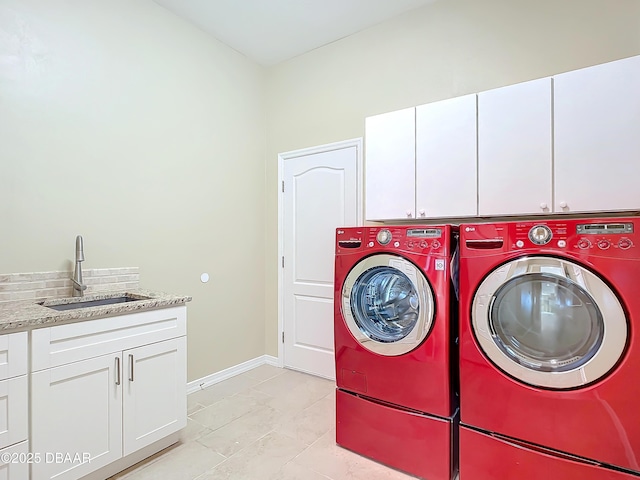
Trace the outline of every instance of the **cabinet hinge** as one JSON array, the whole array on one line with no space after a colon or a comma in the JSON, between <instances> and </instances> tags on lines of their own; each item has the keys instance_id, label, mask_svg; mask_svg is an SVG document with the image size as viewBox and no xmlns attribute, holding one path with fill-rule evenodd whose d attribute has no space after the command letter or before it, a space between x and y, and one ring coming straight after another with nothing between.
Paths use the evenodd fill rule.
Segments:
<instances>
[{"instance_id":1,"label":"cabinet hinge","mask_svg":"<svg viewBox=\"0 0 640 480\"><path fill-rule=\"evenodd\" d=\"M285 183L286 182L282 181L282 190L283 194L285 190Z\"/></svg>"},{"instance_id":2,"label":"cabinet hinge","mask_svg":"<svg viewBox=\"0 0 640 480\"><path fill-rule=\"evenodd\" d=\"M285 334L283 330L282 335L282 343L284 343L284 336Z\"/></svg>"},{"instance_id":3,"label":"cabinet hinge","mask_svg":"<svg viewBox=\"0 0 640 480\"><path fill-rule=\"evenodd\" d=\"M285 263L284 256L282 256L281 263L283 269L285 265Z\"/></svg>"}]
</instances>

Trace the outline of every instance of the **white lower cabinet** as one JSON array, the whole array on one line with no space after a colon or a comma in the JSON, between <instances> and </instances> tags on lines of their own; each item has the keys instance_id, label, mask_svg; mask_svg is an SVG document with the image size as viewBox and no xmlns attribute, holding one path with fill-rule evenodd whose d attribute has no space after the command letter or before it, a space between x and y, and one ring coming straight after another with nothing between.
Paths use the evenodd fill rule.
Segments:
<instances>
[{"instance_id":1,"label":"white lower cabinet","mask_svg":"<svg viewBox=\"0 0 640 480\"><path fill-rule=\"evenodd\" d=\"M175 307L170 309L145 312L42 329L33 331L33 343L40 345L41 350L33 353L33 365L52 365L32 373L31 428L31 451L46 460L32 465L31 480L77 480L186 427L186 307ZM89 358L75 358L90 355L91 351L102 353L109 349L117 351ZM61 365L55 364L70 358L78 360Z\"/></svg>"},{"instance_id":2,"label":"white lower cabinet","mask_svg":"<svg viewBox=\"0 0 640 480\"><path fill-rule=\"evenodd\" d=\"M20 376L0 381L0 448L2 448L27 440L28 432L28 384L26 375Z\"/></svg>"},{"instance_id":3,"label":"white lower cabinet","mask_svg":"<svg viewBox=\"0 0 640 480\"><path fill-rule=\"evenodd\" d=\"M124 379L123 408L123 419L124 457L186 426L186 336L125 351L123 355L123 363L128 369Z\"/></svg>"},{"instance_id":4,"label":"white lower cabinet","mask_svg":"<svg viewBox=\"0 0 640 480\"><path fill-rule=\"evenodd\" d=\"M28 355L27 332L0 335L0 480L24 480L29 478L29 468L30 462L28 444L28 386L27 373Z\"/></svg>"},{"instance_id":5,"label":"white lower cabinet","mask_svg":"<svg viewBox=\"0 0 640 480\"><path fill-rule=\"evenodd\" d=\"M0 480L25 480L29 478L29 462L33 460L30 455L27 440L20 443L0 450Z\"/></svg>"},{"instance_id":6,"label":"white lower cabinet","mask_svg":"<svg viewBox=\"0 0 640 480\"><path fill-rule=\"evenodd\" d=\"M45 461L32 464L32 479L54 479L66 480L79 478L122 457L122 386L117 384L117 364L121 358L121 354L111 354L32 373L32 452ZM56 457L68 455L79 461L57 462Z\"/></svg>"}]
</instances>

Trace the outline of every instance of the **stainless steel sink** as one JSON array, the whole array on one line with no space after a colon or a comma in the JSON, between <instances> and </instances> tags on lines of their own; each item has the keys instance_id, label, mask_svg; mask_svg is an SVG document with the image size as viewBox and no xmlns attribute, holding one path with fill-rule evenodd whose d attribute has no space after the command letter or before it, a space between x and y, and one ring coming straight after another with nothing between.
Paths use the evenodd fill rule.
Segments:
<instances>
[{"instance_id":1,"label":"stainless steel sink","mask_svg":"<svg viewBox=\"0 0 640 480\"><path fill-rule=\"evenodd\" d=\"M47 305L46 302L42 302L41 305L59 311L73 310L76 309L124 303L140 301L149 299L148 297L144 297L124 295L125 296L118 296L114 297L90 300L59 304L55 305Z\"/></svg>"}]
</instances>

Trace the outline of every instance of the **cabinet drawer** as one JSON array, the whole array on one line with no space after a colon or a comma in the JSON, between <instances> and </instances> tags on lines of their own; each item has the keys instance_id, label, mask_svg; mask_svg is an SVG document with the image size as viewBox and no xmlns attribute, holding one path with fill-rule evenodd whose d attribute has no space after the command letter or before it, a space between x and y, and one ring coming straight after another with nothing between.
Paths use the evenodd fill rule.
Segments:
<instances>
[{"instance_id":1,"label":"cabinet drawer","mask_svg":"<svg viewBox=\"0 0 640 480\"><path fill-rule=\"evenodd\" d=\"M22 443L0 450L0 479L15 480L24 480L29 478L29 463L22 460L32 460L28 453L28 442L24 441ZM5 456L10 462L4 462Z\"/></svg>"},{"instance_id":2,"label":"cabinet drawer","mask_svg":"<svg viewBox=\"0 0 640 480\"><path fill-rule=\"evenodd\" d=\"M3 335L0 335L0 380L27 374L27 332L21 332Z\"/></svg>"},{"instance_id":3,"label":"cabinet drawer","mask_svg":"<svg viewBox=\"0 0 640 480\"><path fill-rule=\"evenodd\" d=\"M0 449L26 440L28 433L28 387L27 376L25 375L6 380L0 381Z\"/></svg>"},{"instance_id":4,"label":"cabinet drawer","mask_svg":"<svg viewBox=\"0 0 640 480\"><path fill-rule=\"evenodd\" d=\"M157 342L186 335L186 305L164 309L153 310L39 329L32 331L32 372L115 352L145 344Z\"/></svg>"}]
</instances>

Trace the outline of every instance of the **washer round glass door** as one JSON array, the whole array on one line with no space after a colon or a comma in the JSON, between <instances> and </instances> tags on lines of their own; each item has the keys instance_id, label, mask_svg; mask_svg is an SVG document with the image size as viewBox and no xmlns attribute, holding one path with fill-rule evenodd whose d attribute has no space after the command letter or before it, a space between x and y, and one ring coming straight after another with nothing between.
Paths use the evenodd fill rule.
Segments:
<instances>
[{"instance_id":1,"label":"washer round glass door","mask_svg":"<svg viewBox=\"0 0 640 480\"><path fill-rule=\"evenodd\" d=\"M627 339L627 320L619 300L606 283L588 270L570 261L549 257L523 257L509 262L490 273L479 286L472 304L472 325L480 346L489 359L505 372L519 380L532 385L558 389L574 388L591 383L605 375L614 367L623 354Z\"/></svg>"},{"instance_id":2,"label":"washer round glass door","mask_svg":"<svg viewBox=\"0 0 640 480\"><path fill-rule=\"evenodd\" d=\"M375 353L388 356L405 354L420 345L427 336L433 322L434 310L434 303L432 291L424 275L414 264L399 256L387 254L377 254L362 260L352 268L344 282L342 292L342 313L350 332L363 347Z\"/></svg>"}]
</instances>

